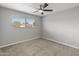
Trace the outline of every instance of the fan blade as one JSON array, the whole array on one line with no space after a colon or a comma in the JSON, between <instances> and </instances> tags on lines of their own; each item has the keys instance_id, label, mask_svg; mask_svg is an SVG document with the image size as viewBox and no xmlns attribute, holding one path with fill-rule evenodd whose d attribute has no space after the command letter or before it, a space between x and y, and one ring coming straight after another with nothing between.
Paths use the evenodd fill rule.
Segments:
<instances>
[{"instance_id":1,"label":"fan blade","mask_svg":"<svg viewBox=\"0 0 79 59\"><path fill-rule=\"evenodd\" d=\"M42 11L50 11L50 12L54 10L48 9L49 10L46 9Z\"/></svg>"},{"instance_id":2,"label":"fan blade","mask_svg":"<svg viewBox=\"0 0 79 59\"><path fill-rule=\"evenodd\" d=\"M43 6L43 8L46 8L48 5L46 2Z\"/></svg>"},{"instance_id":3,"label":"fan blade","mask_svg":"<svg viewBox=\"0 0 79 59\"><path fill-rule=\"evenodd\" d=\"M37 10L32 13L34 13L40 11L38 10Z\"/></svg>"}]
</instances>

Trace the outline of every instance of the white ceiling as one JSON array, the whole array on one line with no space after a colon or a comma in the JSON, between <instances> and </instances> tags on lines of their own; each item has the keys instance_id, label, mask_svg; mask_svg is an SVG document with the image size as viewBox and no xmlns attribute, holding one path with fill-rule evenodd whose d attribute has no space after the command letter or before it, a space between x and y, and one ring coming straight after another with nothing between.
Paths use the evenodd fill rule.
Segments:
<instances>
[{"instance_id":1,"label":"white ceiling","mask_svg":"<svg viewBox=\"0 0 79 59\"><path fill-rule=\"evenodd\" d=\"M79 3L49 3L48 2L49 6L45 8L49 9L53 9L53 12L44 12L44 15L40 15L42 14L40 12L34 13L33 12L37 10L38 7L39 9L40 4L44 4L42 3L0 3L0 6L12 9L16 10L27 13L35 15L42 16L50 14L54 13L68 9L78 6L79 6Z\"/></svg>"}]
</instances>

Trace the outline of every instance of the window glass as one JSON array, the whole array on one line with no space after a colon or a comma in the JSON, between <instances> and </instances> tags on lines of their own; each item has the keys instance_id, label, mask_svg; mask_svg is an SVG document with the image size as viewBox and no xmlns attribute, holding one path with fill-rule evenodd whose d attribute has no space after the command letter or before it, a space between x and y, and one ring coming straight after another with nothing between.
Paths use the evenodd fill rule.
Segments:
<instances>
[{"instance_id":1,"label":"window glass","mask_svg":"<svg viewBox=\"0 0 79 59\"><path fill-rule=\"evenodd\" d=\"M12 25L15 27L25 27L25 18L17 16L12 16Z\"/></svg>"},{"instance_id":2,"label":"window glass","mask_svg":"<svg viewBox=\"0 0 79 59\"><path fill-rule=\"evenodd\" d=\"M29 27L33 27L34 25L35 20L34 20L30 18L26 18L26 23L27 25L25 26Z\"/></svg>"}]
</instances>

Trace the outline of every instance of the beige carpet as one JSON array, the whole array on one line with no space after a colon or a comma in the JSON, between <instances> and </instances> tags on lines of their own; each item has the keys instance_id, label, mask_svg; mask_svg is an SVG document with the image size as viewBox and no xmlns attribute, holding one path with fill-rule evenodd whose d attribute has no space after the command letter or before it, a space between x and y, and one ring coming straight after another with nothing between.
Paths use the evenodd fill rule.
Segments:
<instances>
[{"instance_id":1,"label":"beige carpet","mask_svg":"<svg viewBox=\"0 0 79 59\"><path fill-rule=\"evenodd\" d=\"M78 56L79 54L79 50L77 49L76 49L62 45L48 40L42 39L36 39L34 40L33 40L22 43L11 46L0 49L0 55L5 56Z\"/></svg>"}]
</instances>

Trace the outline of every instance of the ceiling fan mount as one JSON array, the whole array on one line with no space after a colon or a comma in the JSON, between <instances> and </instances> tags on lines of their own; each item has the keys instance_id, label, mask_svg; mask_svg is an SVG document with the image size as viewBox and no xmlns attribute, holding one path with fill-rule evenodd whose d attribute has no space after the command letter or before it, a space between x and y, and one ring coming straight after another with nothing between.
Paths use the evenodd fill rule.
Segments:
<instances>
[{"instance_id":1,"label":"ceiling fan mount","mask_svg":"<svg viewBox=\"0 0 79 59\"><path fill-rule=\"evenodd\" d=\"M41 4L38 10L37 10L32 13L40 12L42 16L44 13L45 12L52 12L54 10L50 9L46 9L44 8L48 7L48 3L44 3L43 5Z\"/></svg>"}]
</instances>

